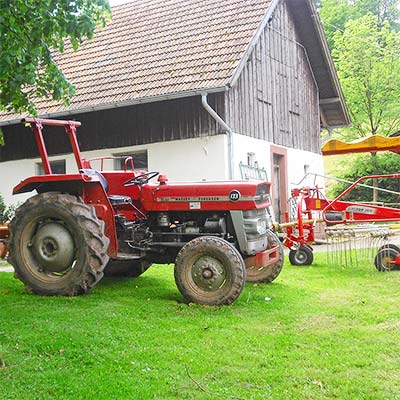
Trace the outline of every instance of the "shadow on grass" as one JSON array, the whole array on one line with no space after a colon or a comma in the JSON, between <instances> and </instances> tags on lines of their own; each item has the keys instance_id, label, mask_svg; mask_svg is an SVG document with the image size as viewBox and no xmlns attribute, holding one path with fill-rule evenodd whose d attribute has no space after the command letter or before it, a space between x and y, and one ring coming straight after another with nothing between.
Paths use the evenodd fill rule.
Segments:
<instances>
[{"instance_id":1,"label":"shadow on grass","mask_svg":"<svg viewBox=\"0 0 400 400\"><path fill-rule=\"evenodd\" d=\"M151 297L156 299L174 301L178 303L182 303L184 302L183 298L174 283L172 285L169 279L163 278L156 278L150 275L142 276L136 278L116 278L107 277L102 279L97 288L104 289L104 291L116 289L121 293L121 291L137 298L145 297L145 293L151 293Z\"/></svg>"}]
</instances>

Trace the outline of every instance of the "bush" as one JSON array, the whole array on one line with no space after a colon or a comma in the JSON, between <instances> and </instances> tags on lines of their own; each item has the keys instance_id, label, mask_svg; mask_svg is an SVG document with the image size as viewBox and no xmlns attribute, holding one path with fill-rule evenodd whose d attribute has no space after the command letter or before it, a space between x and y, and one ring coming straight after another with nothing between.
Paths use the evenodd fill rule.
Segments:
<instances>
[{"instance_id":1,"label":"bush","mask_svg":"<svg viewBox=\"0 0 400 400\"><path fill-rule=\"evenodd\" d=\"M400 158L397 154L389 152L384 152L374 156L375 166L375 171L371 154L367 154L356 157L348 166L345 172L337 175L338 178L345 179L353 182L363 176L379 174L395 174L399 173ZM343 198L348 201L363 201L365 202L372 201L372 189L360 186L356 186L351 192ZM377 185L380 188L396 192L400 192L400 179L378 179ZM378 191L378 201L386 203L399 203L399 195L392 193ZM343 182L339 182L332 186L328 193L329 197L333 199L351 185ZM372 186L373 184L371 178L360 183Z\"/></svg>"},{"instance_id":2,"label":"bush","mask_svg":"<svg viewBox=\"0 0 400 400\"><path fill-rule=\"evenodd\" d=\"M3 198L1 194L0 195L0 223L5 223L11 221L15 213L15 211L17 207L16 205L6 205Z\"/></svg>"}]
</instances>

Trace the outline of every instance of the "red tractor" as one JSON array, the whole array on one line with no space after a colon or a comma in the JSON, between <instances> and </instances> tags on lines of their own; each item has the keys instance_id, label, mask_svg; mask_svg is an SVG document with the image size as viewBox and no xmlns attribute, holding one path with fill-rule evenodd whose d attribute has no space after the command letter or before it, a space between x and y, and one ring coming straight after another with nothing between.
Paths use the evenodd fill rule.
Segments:
<instances>
[{"instance_id":1,"label":"red tractor","mask_svg":"<svg viewBox=\"0 0 400 400\"><path fill-rule=\"evenodd\" d=\"M138 277L153 263L175 263L175 282L186 301L209 305L231 304L240 294L246 279L251 282L271 282L279 275L283 264L283 249L277 237L273 232L271 220L267 212L270 182L253 181L169 183L167 177L156 172L135 173L132 157L125 158L123 171L105 171L102 167L98 170L91 168L94 160L103 166L104 159L86 160L81 157L76 132L80 122L36 119L27 119L22 121L30 125L34 134L46 175L29 177L14 188L13 194L30 192L36 190L38 194L30 198L18 208L9 228L9 262L14 266L15 274L32 292L42 295L77 295L86 293L98 283L104 275ZM69 138L77 165L77 173L61 175L52 173L42 133L43 125L64 126ZM158 176L158 183L148 182Z\"/></svg>"}]
</instances>

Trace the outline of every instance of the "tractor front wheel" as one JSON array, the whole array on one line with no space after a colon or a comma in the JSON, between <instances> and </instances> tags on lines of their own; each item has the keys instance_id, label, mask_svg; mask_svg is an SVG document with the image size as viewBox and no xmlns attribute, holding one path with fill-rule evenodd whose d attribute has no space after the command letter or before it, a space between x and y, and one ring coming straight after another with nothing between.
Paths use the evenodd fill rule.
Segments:
<instances>
[{"instance_id":1,"label":"tractor front wheel","mask_svg":"<svg viewBox=\"0 0 400 400\"><path fill-rule=\"evenodd\" d=\"M204 236L193 239L189 242L181 249L176 258L174 274L177 286L186 301L196 303L207 305L223 305L230 304L235 301L242 291L245 283L246 271L243 259L235 247L228 242L220 238L211 236Z\"/></svg>"},{"instance_id":2,"label":"tractor front wheel","mask_svg":"<svg viewBox=\"0 0 400 400\"><path fill-rule=\"evenodd\" d=\"M9 246L10 254L9 261L15 268L15 277L23 282L28 290L40 295L63 295L72 296L86 293L99 282L103 275L103 270L108 261L107 251L109 240L104 233L105 223L97 218L94 208L83 203L81 199L71 195L51 192L37 195L29 199L17 209L15 216L10 225L10 233Z\"/></svg>"}]
</instances>

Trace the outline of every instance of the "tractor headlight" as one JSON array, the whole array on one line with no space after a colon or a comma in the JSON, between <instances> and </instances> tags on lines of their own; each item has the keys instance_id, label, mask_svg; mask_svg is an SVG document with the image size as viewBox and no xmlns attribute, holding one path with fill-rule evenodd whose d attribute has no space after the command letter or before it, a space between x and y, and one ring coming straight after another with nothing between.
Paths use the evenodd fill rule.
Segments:
<instances>
[{"instance_id":1,"label":"tractor headlight","mask_svg":"<svg viewBox=\"0 0 400 400\"><path fill-rule=\"evenodd\" d=\"M264 235L267 231L267 220L265 219L259 219L257 220L256 229L258 234L260 235Z\"/></svg>"},{"instance_id":2,"label":"tractor headlight","mask_svg":"<svg viewBox=\"0 0 400 400\"><path fill-rule=\"evenodd\" d=\"M268 216L265 209L259 209L257 210L251 210L243 212L245 230L248 238L249 239L265 235L269 227L269 221Z\"/></svg>"}]
</instances>

